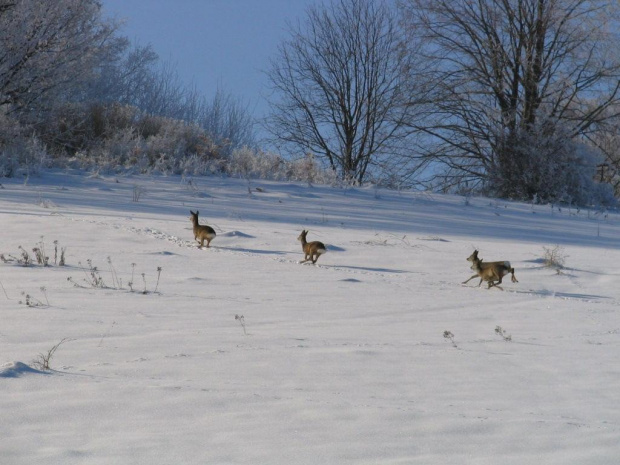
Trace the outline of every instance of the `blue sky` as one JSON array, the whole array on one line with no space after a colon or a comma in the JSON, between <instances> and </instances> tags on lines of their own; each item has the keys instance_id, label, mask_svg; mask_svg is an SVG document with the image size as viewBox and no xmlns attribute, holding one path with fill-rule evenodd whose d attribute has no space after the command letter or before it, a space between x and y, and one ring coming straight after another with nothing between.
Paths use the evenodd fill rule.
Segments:
<instances>
[{"instance_id":1,"label":"blue sky","mask_svg":"<svg viewBox=\"0 0 620 465\"><path fill-rule=\"evenodd\" d=\"M161 59L175 64L182 79L188 83L193 82L207 97L211 97L219 86L228 92L243 99L258 117L267 111L263 97L266 93L267 80L263 72L269 67L269 60L276 53L278 44L287 36L287 21L295 22L303 18L306 8L317 0L103 0L104 13L126 21L122 32L131 39L143 44L151 43Z\"/></svg>"}]
</instances>

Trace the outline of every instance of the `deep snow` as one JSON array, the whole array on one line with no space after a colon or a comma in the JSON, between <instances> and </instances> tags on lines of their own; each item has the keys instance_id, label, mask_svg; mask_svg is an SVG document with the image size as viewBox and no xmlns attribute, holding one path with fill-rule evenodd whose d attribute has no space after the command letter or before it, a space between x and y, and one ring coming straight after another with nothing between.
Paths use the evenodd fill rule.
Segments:
<instances>
[{"instance_id":1,"label":"deep snow","mask_svg":"<svg viewBox=\"0 0 620 465\"><path fill-rule=\"evenodd\" d=\"M620 217L615 213L527 205L491 199L369 189L345 189L256 181L250 198L246 182L212 177L183 182L179 177L88 176L77 172L53 171L24 181L0 179L0 253L18 258L20 245L30 252L41 241L53 259L53 241L66 248L67 267L22 266L0 262L0 461L9 464L520 464L618 464L620 459L620 334L619 301ZM472 274L466 259L476 247L485 261L510 260L520 283L503 282L504 291L460 284ZM329 250L315 265L298 263L304 256L296 239L303 227L309 230L308 239L326 242ZM195 247L188 210L200 210L201 223L210 225L219 233L209 250ZM567 260L560 274L542 264L543 248L559 245ZM52 359L50 373L36 370L31 361L67 337ZM90 259L108 288L94 288L86 283ZM508 343L494 331L499 325L513 338ZM131 201L135 185L144 190L138 202ZM40 306L25 306L25 295ZM450 330L456 346L442 336ZM108 258L119 277L114 281ZM133 273L133 292L127 287Z\"/></svg>"}]
</instances>

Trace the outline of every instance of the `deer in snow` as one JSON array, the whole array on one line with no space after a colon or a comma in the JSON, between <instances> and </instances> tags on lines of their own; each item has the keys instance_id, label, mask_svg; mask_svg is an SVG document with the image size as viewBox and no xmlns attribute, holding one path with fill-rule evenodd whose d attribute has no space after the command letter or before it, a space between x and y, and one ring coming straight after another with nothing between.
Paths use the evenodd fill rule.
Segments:
<instances>
[{"instance_id":1,"label":"deer in snow","mask_svg":"<svg viewBox=\"0 0 620 465\"><path fill-rule=\"evenodd\" d=\"M203 248L205 239L207 242L207 248L211 247L210 246L210 242L216 237L216 233L214 229L209 226L205 225L200 225L198 217L199 211L194 212L190 210L191 217L189 218L193 225L193 231L196 241L200 242L199 248Z\"/></svg>"},{"instance_id":2,"label":"deer in snow","mask_svg":"<svg viewBox=\"0 0 620 465\"><path fill-rule=\"evenodd\" d=\"M308 231L303 229L301 233L298 237L298 239L301 243L303 251L305 255L304 260L299 263L305 263L310 259L314 265L321 254L325 253L327 250L326 246L321 242L315 241L308 243L306 238Z\"/></svg>"},{"instance_id":3,"label":"deer in snow","mask_svg":"<svg viewBox=\"0 0 620 465\"><path fill-rule=\"evenodd\" d=\"M501 286L498 285L502 283L502 278L509 273L513 276L511 279L513 283L518 282L514 274L514 268L512 268L509 261L502 261L483 263L482 259L478 258L478 250L475 250L466 260L472 263L471 269L477 273L461 284L465 284L475 277L480 277L479 287L483 281L488 282L488 290L492 287L497 287L501 290L503 290Z\"/></svg>"}]
</instances>

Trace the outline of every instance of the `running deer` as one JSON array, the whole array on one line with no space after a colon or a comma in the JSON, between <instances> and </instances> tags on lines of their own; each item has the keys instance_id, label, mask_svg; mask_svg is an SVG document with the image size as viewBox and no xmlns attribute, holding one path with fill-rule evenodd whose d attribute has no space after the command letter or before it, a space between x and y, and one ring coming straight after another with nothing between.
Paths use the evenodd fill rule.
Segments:
<instances>
[{"instance_id":1,"label":"running deer","mask_svg":"<svg viewBox=\"0 0 620 465\"><path fill-rule=\"evenodd\" d=\"M483 263L482 259L478 258L478 250L475 250L467 260L472 263L471 269L477 273L461 284L465 284L475 277L480 277L479 287L483 281L488 282L488 290L492 287L497 287L501 290L503 290L501 286L498 285L502 283L502 278L509 273L512 274L512 283L518 282L514 274L514 269L508 261L503 261Z\"/></svg>"},{"instance_id":2,"label":"running deer","mask_svg":"<svg viewBox=\"0 0 620 465\"><path fill-rule=\"evenodd\" d=\"M298 237L298 240L301 242L303 251L305 255L304 260L299 263L305 263L310 259L314 265L321 254L325 253L327 250L325 245L321 242L315 241L308 243L306 238L308 231L303 229L301 233Z\"/></svg>"},{"instance_id":3,"label":"running deer","mask_svg":"<svg viewBox=\"0 0 620 465\"><path fill-rule=\"evenodd\" d=\"M203 248L205 239L207 242L207 248L211 247L210 246L210 242L216 237L216 233L214 229L209 226L205 225L200 225L198 217L200 211L193 212L190 210L190 219L193 225L193 231L196 241L200 242L199 248Z\"/></svg>"}]
</instances>

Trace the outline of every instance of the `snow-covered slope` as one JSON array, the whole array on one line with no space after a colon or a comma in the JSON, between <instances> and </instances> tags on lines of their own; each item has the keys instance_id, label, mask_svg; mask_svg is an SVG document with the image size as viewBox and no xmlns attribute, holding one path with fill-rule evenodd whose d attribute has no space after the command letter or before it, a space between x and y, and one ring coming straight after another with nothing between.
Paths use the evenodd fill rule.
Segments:
<instances>
[{"instance_id":1,"label":"snow-covered slope","mask_svg":"<svg viewBox=\"0 0 620 465\"><path fill-rule=\"evenodd\" d=\"M21 266L14 261L0 265L0 463L13 464L520 464L617 464L620 456L620 285L620 219L618 215L527 205L496 200L365 189L338 189L256 181L250 197L246 182L212 177L183 182L177 177L140 178L92 177L70 172L52 172L24 182L0 180L0 253L10 259L42 242L53 263L55 241L66 250L66 266ZM466 259L476 247L485 261L510 260L519 282L504 281L502 290L459 284L473 274ZM209 250L195 247L188 210L200 210L201 223L211 225L219 233ZM309 230L308 239L327 243L329 251L314 265L297 263L304 257L296 239L303 227ZM565 256L565 267L560 273L543 265L544 246ZM51 358L52 371L39 371L32 361L66 338ZM91 264L106 287L92 286Z\"/></svg>"}]
</instances>

